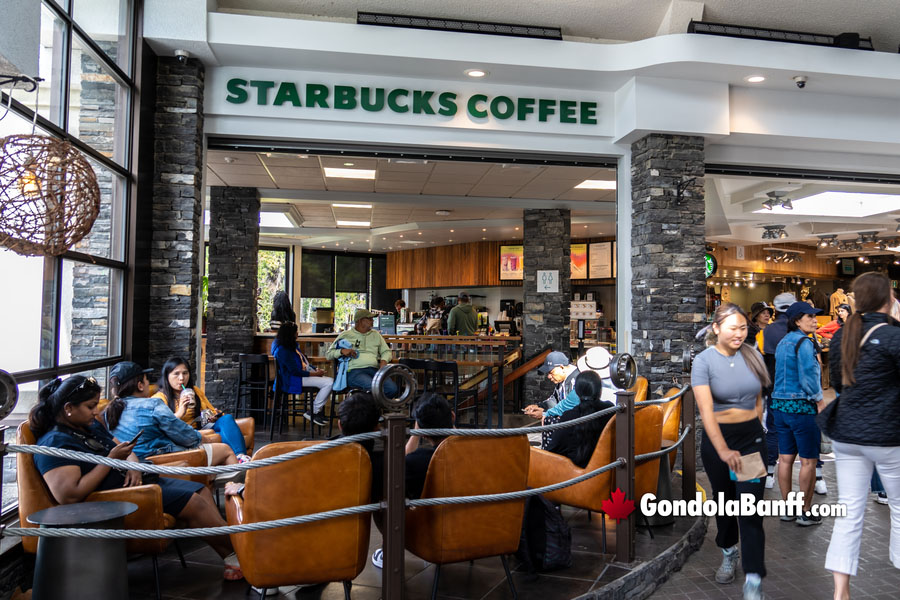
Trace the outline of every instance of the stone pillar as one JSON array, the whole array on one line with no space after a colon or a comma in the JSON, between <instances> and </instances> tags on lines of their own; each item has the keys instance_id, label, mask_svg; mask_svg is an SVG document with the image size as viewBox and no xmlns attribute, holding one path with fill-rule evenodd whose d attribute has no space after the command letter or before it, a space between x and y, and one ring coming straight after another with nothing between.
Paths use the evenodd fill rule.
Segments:
<instances>
[{"instance_id":1,"label":"stone pillar","mask_svg":"<svg viewBox=\"0 0 900 600\"><path fill-rule=\"evenodd\" d=\"M571 296L570 267L570 209L533 209L524 211L523 243L524 247L524 341L524 355L529 358L549 345L555 350L569 353L569 311ZM553 386L535 370L526 375L525 404L529 405L545 399L552 393ZM537 271L559 271L559 287L557 293L537 293Z\"/></svg>"},{"instance_id":2,"label":"stone pillar","mask_svg":"<svg viewBox=\"0 0 900 600\"><path fill-rule=\"evenodd\" d=\"M639 374L648 378L652 394L661 386L667 389L682 370L682 350L692 344L696 333L703 324L705 308L704 250L705 246L704 141L703 137L651 134L632 144L632 284L633 351ZM679 183L684 189L678 194Z\"/></svg>"},{"instance_id":3,"label":"stone pillar","mask_svg":"<svg viewBox=\"0 0 900 600\"><path fill-rule=\"evenodd\" d=\"M238 363L233 360L234 354L251 352L255 330L259 234L260 199L257 188L211 187L210 192L209 271L206 360L206 393L210 400L219 407L231 407L235 402L239 375Z\"/></svg>"},{"instance_id":4,"label":"stone pillar","mask_svg":"<svg viewBox=\"0 0 900 600\"><path fill-rule=\"evenodd\" d=\"M160 57L158 61L154 123L155 144L152 222L138 226L152 226L149 327L150 335L149 346L150 366L159 369L167 358L176 355L189 359L197 376L199 372L196 354L197 317L200 292L200 245L202 221L203 190L202 186L204 66L200 61L191 58L185 65L173 58Z\"/></svg>"}]
</instances>

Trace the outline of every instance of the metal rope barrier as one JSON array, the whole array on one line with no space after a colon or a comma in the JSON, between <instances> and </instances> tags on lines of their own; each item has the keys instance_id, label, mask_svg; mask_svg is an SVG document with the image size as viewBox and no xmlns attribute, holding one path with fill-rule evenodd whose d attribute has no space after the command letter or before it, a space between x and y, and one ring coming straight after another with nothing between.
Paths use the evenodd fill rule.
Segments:
<instances>
[{"instance_id":1,"label":"metal rope barrier","mask_svg":"<svg viewBox=\"0 0 900 600\"><path fill-rule=\"evenodd\" d=\"M635 464L645 462L654 458L668 454L677 449L683 442L692 428L690 425L687 425L678 440L670 447L656 451L635 456Z\"/></svg>"},{"instance_id":2,"label":"metal rope barrier","mask_svg":"<svg viewBox=\"0 0 900 600\"><path fill-rule=\"evenodd\" d=\"M636 409L645 406L666 404L682 397L691 386L685 383L677 393L672 396L651 400L636 402L634 404Z\"/></svg>"},{"instance_id":3,"label":"metal rope barrier","mask_svg":"<svg viewBox=\"0 0 900 600\"><path fill-rule=\"evenodd\" d=\"M30 454L37 454L77 460L83 462L98 464L118 469L134 470L146 473L156 473L162 475L209 475L242 472L277 464L353 442L381 438L381 432L367 432L324 442L275 456L232 465L227 465L200 467L177 467L135 462L95 455L88 453L45 446L12 444L7 445L8 451Z\"/></svg>"},{"instance_id":4,"label":"metal rope barrier","mask_svg":"<svg viewBox=\"0 0 900 600\"><path fill-rule=\"evenodd\" d=\"M187 529L118 530L99 529L6 527L1 530L3 534L20 536L93 538L114 539L164 539L202 537L252 532L308 523L322 520L378 511L382 508L380 504L366 504L305 515L237 525Z\"/></svg>"},{"instance_id":5,"label":"metal rope barrier","mask_svg":"<svg viewBox=\"0 0 900 600\"><path fill-rule=\"evenodd\" d=\"M531 489L504 493L454 497L420 499L407 501L407 506L412 507L451 504L455 505L462 504L515 500L554 491L575 485L605 472L626 464L625 459L619 458L614 462L577 477L559 483Z\"/></svg>"},{"instance_id":6,"label":"metal rope barrier","mask_svg":"<svg viewBox=\"0 0 900 600\"><path fill-rule=\"evenodd\" d=\"M540 426L506 429L456 429L448 428L426 429L414 429L410 431L410 435L433 437L447 437L451 436L474 437L505 437L553 431L580 424L606 415L624 411L625 407L620 404L570 421Z\"/></svg>"}]
</instances>

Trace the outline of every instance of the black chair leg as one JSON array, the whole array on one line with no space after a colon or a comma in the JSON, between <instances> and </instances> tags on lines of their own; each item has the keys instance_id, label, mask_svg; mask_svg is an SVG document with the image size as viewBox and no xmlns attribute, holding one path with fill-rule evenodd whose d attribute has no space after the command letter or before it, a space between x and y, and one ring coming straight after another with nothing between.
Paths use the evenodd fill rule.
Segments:
<instances>
[{"instance_id":1,"label":"black chair leg","mask_svg":"<svg viewBox=\"0 0 900 600\"><path fill-rule=\"evenodd\" d=\"M592 511L588 510L587 512L587 516L589 523L592 519Z\"/></svg>"},{"instance_id":2,"label":"black chair leg","mask_svg":"<svg viewBox=\"0 0 900 600\"><path fill-rule=\"evenodd\" d=\"M641 517L646 527L651 539L655 539L655 537L652 528L646 515L645 515L641 513Z\"/></svg>"},{"instance_id":3,"label":"black chair leg","mask_svg":"<svg viewBox=\"0 0 900 600\"><path fill-rule=\"evenodd\" d=\"M500 557L504 568L512 596L513 600L517 600L517 594L513 579L509 568L507 556L502 554Z\"/></svg>"},{"instance_id":4,"label":"black chair leg","mask_svg":"<svg viewBox=\"0 0 900 600\"><path fill-rule=\"evenodd\" d=\"M283 393L276 391L273 398L273 402L272 417L270 425L270 442L274 439L275 426L280 405L283 401Z\"/></svg>"},{"instance_id":5,"label":"black chair leg","mask_svg":"<svg viewBox=\"0 0 900 600\"><path fill-rule=\"evenodd\" d=\"M184 556L177 539L173 540L173 544L179 558L182 567L187 568L186 562Z\"/></svg>"},{"instance_id":6,"label":"black chair leg","mask_svg":"<svg viewBox=\"0 0 900 600\"><path fill-rule=\"evenodd\" d=\"M161 600L161 594L159 572L158 562L158 558L156 555L152 555L152 560L154 575L155 584L156 600Z\"/></svg>"},{"instance_id":7,"label":"black chair leg","mask_svg":"<svg viewBox=\"0 0 900 600\"><path fill-rule=\"evenodd\" d=\"M350 600L351 596L350 591L351 593L352 582L348 581L344 581L343 584L344 594L345 600Z\"/></svg>"},{"instance_id":8,"label":"black chair leg","mask_svg":"<svg viewBox=\"0 0 900 600\"><path fill-rule=\"evenodd\" d=\"M601 532L602 544L602 551L605 555L607 552L607 539L605 521L605 513L601 513L601 526L602 534Z\"/></svg>"},{"instance_id":9,"label":"black chair leg","mask_svg":"<svg viewBox=\"0 0 900 600\"><path fill-rule=\"evenodd\" d=\"M333 434L333 428L334 420L337 414L336 411L336 394L332 391L330 399L330 412L329 417L328 436L329 440Z\"/></svg>"},{"instance_id":10,"label":"black chair leg","mask_svg":"<svg viewBox=\"0 0 900 600\"><path fill-rule=\"evenodd\" d=\"M259 593L259 600L264 600L265 596L266 596L267 588L260 588Z\"/></svg>"},{"instance_id":11,"label":"black chair leg","mask_svg":"<svg viewBox=\"0 0 900 600\"><path fill-rule=\"evenodd\" d=\"M431 600L436 600L437 596L438 589L440 576L440 572L441 564L435 564L435 573L433 581L433 587L432 591Z\"/></svg>"}]
</instances>

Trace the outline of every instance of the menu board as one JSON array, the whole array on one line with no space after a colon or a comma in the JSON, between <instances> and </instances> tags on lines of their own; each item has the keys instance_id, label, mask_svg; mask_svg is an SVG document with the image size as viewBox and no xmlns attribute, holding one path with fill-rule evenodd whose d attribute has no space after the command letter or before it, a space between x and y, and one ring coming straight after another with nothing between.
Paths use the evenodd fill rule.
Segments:
<instances>
[{"instance_id":1,"label":"menu board","mask_svg":"<svg viewBox=\"0 0 900 600\"><path fill-rule=\"evenodd\" d=\"M514 280L524 280L524 275L523 259L524 251L524 247L520 245L514 246L505 246L500 246L500 274L499 278L501 281Z\"/></svg>"},{"instance_id":2,"label":"menu board","mask_svg":"<svg viewBox=\"0 0 900 600\"><path fill-rule=\"evenodd\" d=\"M570 244L571 279L588 279L588 251L587 244Z\"/></svg>"},{"instance_id":3,"label":"menu board","mask_svg":"<svg viewBox=\"0 0 900 600\"><path fill-rule=\"evenodd\" d=\"M610 242L602 242L598 243L593 243L589 245L589 278L594 279L609 278L613 277L612 248L614 243Z\"/></svg>"}]
</instances>

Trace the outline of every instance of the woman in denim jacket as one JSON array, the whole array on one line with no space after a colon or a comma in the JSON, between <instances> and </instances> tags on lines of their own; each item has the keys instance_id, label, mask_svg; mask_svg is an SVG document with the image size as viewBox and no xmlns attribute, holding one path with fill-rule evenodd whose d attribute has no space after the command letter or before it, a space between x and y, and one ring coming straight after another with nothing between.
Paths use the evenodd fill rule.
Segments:
<instances>
[{"instance_id":1,"label":"woman in denim jacket","mask_svg":"<svg viewBox=\"0 0 900 600\"><path fill-rule=\"evenodd\" d=\"M133 439L139 432L143 432L135 445L134 452L141 459L155 455L183 451L201 446L201 434L176 416L167 405L150 396L150 384L148 378L151 369L143 369L134 362L125 361L116 364L110 371L110 395L112 399L103 414L108 429L119 439ZM207 454L209 465L236 464L238 460L232 450L224 443L202 444Z\"/></svg>"},{"instance_id":2,"label":"woman in denim jacket","mask_svg":"<svg viewBox=\"0 0 900 600\"><path fill-rule=\"evenodd\" d=\"M821 434L814 417L822 407L821 368L817 359L814 344L808 336L816 331L817 325L815 315L823 312L799 300L786 310L788 332L777 346L775 356L775 382L772 394L772 406L778 438L779 455L778 468L778 479L782 497L786 500L792 486L792 470L795 458L799 452L801 463L799 478L799 491L804 494L803 513L796 517L796 523L801 526L821 524L821 518L810 513L815 481L815 469L819 454ZM781 517L781 521L793 521L795 517L785 515Z\"/></svg>"}]
</instances>

